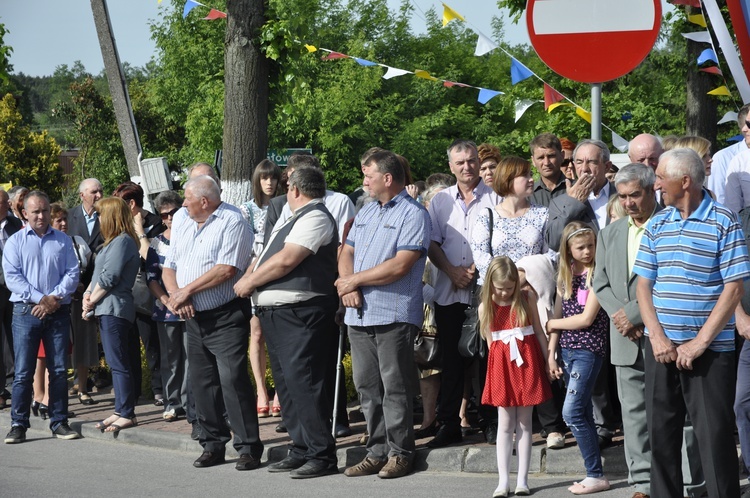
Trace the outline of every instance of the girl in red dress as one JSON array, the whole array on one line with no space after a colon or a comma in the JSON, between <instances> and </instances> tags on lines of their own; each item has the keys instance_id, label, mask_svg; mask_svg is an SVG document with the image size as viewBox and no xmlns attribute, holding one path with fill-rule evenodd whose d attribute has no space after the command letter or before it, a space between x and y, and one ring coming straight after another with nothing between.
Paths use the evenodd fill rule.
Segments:
<instances>
[{"instance_id":1,"label":"girl in red dress","mask_svg":"<svg viewBox=\"0 0 750 498\"><path fill-rule=\"evenodd\" d=\"M507 497L509 493L509 470L515 432L517 446L518 470L515 495L529 495L528 474L531 459L533 407L551 398L551 390L543 351L547 352L547 340L539 322L534 295L520 290L518 269L510 258L503 256L493 259L488 268L481 294L481 303L479 308L480 328L489 345L488 363L485 387L482 397L482 404L498 406L497 460L498 464L499 483L492 497Z\"/></svg>"}]
</instances>

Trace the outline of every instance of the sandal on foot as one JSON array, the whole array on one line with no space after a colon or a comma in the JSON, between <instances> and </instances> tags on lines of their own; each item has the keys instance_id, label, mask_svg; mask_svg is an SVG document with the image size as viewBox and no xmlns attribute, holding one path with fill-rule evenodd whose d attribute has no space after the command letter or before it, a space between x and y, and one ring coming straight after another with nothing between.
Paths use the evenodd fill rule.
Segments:
<instances>
[{"instance_id":1,"label":"sandal on foot","mask_svg":"<svg viewBox=\"0 0 750 498\"><path fill-rule=\"evenodd\" d=\"M94 400L90 395L90 394L82 392L78 394L78 398L80 403L85 406L89 406L93 405L98 404L98 401Z\"/></svg>"},{"instance_id":2,"label":"sandal on foot","mask_svg":"<svg viewBox=\"0 0 750 498\"><path fill-rule=\"evenodd\" d=\"M595 493L608 490L610 489L610 484L607 480L603 480L591 485L587 486L581 483L577 482L567 489L575 495L591 494Z\"/></svg>"},{"instance_id":3,"label":"sandal on foot","mask_svg":"<svg viewBox=\"0 0 750 498\"><path fill-rule=\"evenodd\" d=\"M109 425L103 432L118 434L120 430L135 427L138 425L137 419L134 417L130 419L121 417L118 421ZM120 424L120 420L126 421Z\"/></svg>"},{"instance_id":4,"label":"sandal on foot","mask_svg":"<svg viewBox=\"0 0 750 498\"><path fill-rule=\"evenodd\" d=\"M280 417L281 415L281 406L279 405L273 405L271 409L271 415L274 417Z\"/></svg>"},{"instance_id":5,"label":"sandal on foot","mask_svg":"<svg viewBox=\"0 0 750 498\"><path fill-rule=\"evenodd\" d=\"M270 410L267 404L263 406L257 406L257 414L258 418L266 418L270 416Z\"/></svg>"},{"instance_id":6,"label":"sandal on foot","mask_svg":"<svg viewBox=\"0 0 750 498\"><path fill-rule=\"evenodd\" d=\"M106 429L120 418L118 415L113 415L102 421L95 424L95 428L103 433L104 433Z\"/></svg>"}]
</instances>

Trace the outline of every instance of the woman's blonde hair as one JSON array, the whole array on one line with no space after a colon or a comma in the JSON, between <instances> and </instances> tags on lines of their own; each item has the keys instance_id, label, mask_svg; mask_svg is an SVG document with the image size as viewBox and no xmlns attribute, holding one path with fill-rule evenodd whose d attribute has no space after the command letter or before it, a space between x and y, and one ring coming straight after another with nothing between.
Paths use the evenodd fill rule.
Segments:
<instances>
[{"instance_id":1,"label":"woman's blonde hair","mask_svg":"<svg viewBox=\"0 0 750 498\"><path fill-rule=\"evenodd\" d=\"M491 326L494 316L494 309L492 297L494 285L499 285L507 281L513 282L515 286L512 298L511 313L515 313L516 321L516 326L525 326L530 315L527 302L523 297L520 291L518 269L512 260L506 256L500 256L494 258L490 263L484 280L484 284L481 289L480 300L482 304L482 311L479 317L481 334L486 338L488 342L491 341Z\"/></svg>"},{"instance_id":2,"label":"woman's blonde hair","mask_svg":"<svg viewBox=\"0 0 750 498\"><path fill-rule=\"evenodd\" d=\"M574 221L565 226L561 239L559 264L557 284L563 299L570 299L572 294L572 281L573 277L572 268L572 256L569 246L571 242L582 237L593 237L595 245L596 239L593 229L587 224L578 221ZM591 265L588 269L585 286L590 289L596 260L592 259Z\"/></svg>"},{"instance_id":3,"label":"woman's blonde hair","mask_svg":"<svg viewBox=\"0 0 750 498\"><path fill-rule=\"evenodd\" d=\"M673 148L688 148L694 150L702 158L710 152L711 142L703 137L697 136L682 136L676 140Z\"/></svg>"},{"instance_id":4,"label":"woman's blonde hair","mask_svg":"<svg viewBox=\"0 0 750 498\"><path fill-rule=\"evenodd\" d=\"M104 239L104 246L108 245L113 239L123 233L127 233L133 239L137 247L139 244L138 237L135 231L134 224L134 219L129 207L123 199L118 197L108 197L100 200L96 203L95 207L99 215L100 227L101 233Z\"/></svg>"},{"instance_id":5,"label":"woman's blonde hair","mask_svg":"<svg viewBox=\"0 0 750 498\"><path fill-rule=\"evenodd\" d=\"M606 207L608 216L609 214L612 222L618 219L624 218L628 215L625 209L622 205L617 195L612 195L609 200ZM610 215L614 212L616 219Z\"/></svg>"}]
</instances>

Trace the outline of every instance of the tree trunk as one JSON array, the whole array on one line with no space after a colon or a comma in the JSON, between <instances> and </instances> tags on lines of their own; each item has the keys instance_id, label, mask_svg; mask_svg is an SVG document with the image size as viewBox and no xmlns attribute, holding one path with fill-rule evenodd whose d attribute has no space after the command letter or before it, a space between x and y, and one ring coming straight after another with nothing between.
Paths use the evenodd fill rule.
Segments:
<instances>
[{"instance_id":1,"label":"tree trunk","mask_svg":"<svg viewBox=\"0 0 750 498\"><path fill-rule=\"evenodd\" d=\"M253 169L267 154L268 106L269 87L268 83L269 63L260 49L259 40L260 30L264 22L264 0L227 0L227 27L225 41L225 90L222 177L223 200L231 204L238 205L251 199L252 189L251 181Z\"/></svg>"},{"instance_id":2,"label":"tree trunk","mask_svg":"<svg viewBox=\"0 0 750 498\"><path fill-rule=\"evenodd\" d=\"M719 77L698 70L696 62L701 52L705 49L706 45L687 40L687 79L686 134L704 137L713 143L712 151L719 150L723 145L717 147L716 141L717 131L717 106L719 97L706 94L724 83Z\"/></svg>"}]
</instances>

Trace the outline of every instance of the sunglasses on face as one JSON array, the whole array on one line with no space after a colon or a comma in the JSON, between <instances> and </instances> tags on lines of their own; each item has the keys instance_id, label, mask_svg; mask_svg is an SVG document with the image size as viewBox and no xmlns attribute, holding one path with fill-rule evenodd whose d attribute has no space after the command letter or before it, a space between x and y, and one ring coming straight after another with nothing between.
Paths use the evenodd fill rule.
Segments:
<instances>
[{"instance_id":1,"label":"sunglasses on face","mask_svg":"<svg viewBox=\"0 0 750 498\"><path fill-rule=\"evenodd\" d=\"M173 217L175 214L179 209L180 208L176 208L172 210L171 211L159 213L162 220L166 220L170 217Z\"/></svg>"}]
</instances>

